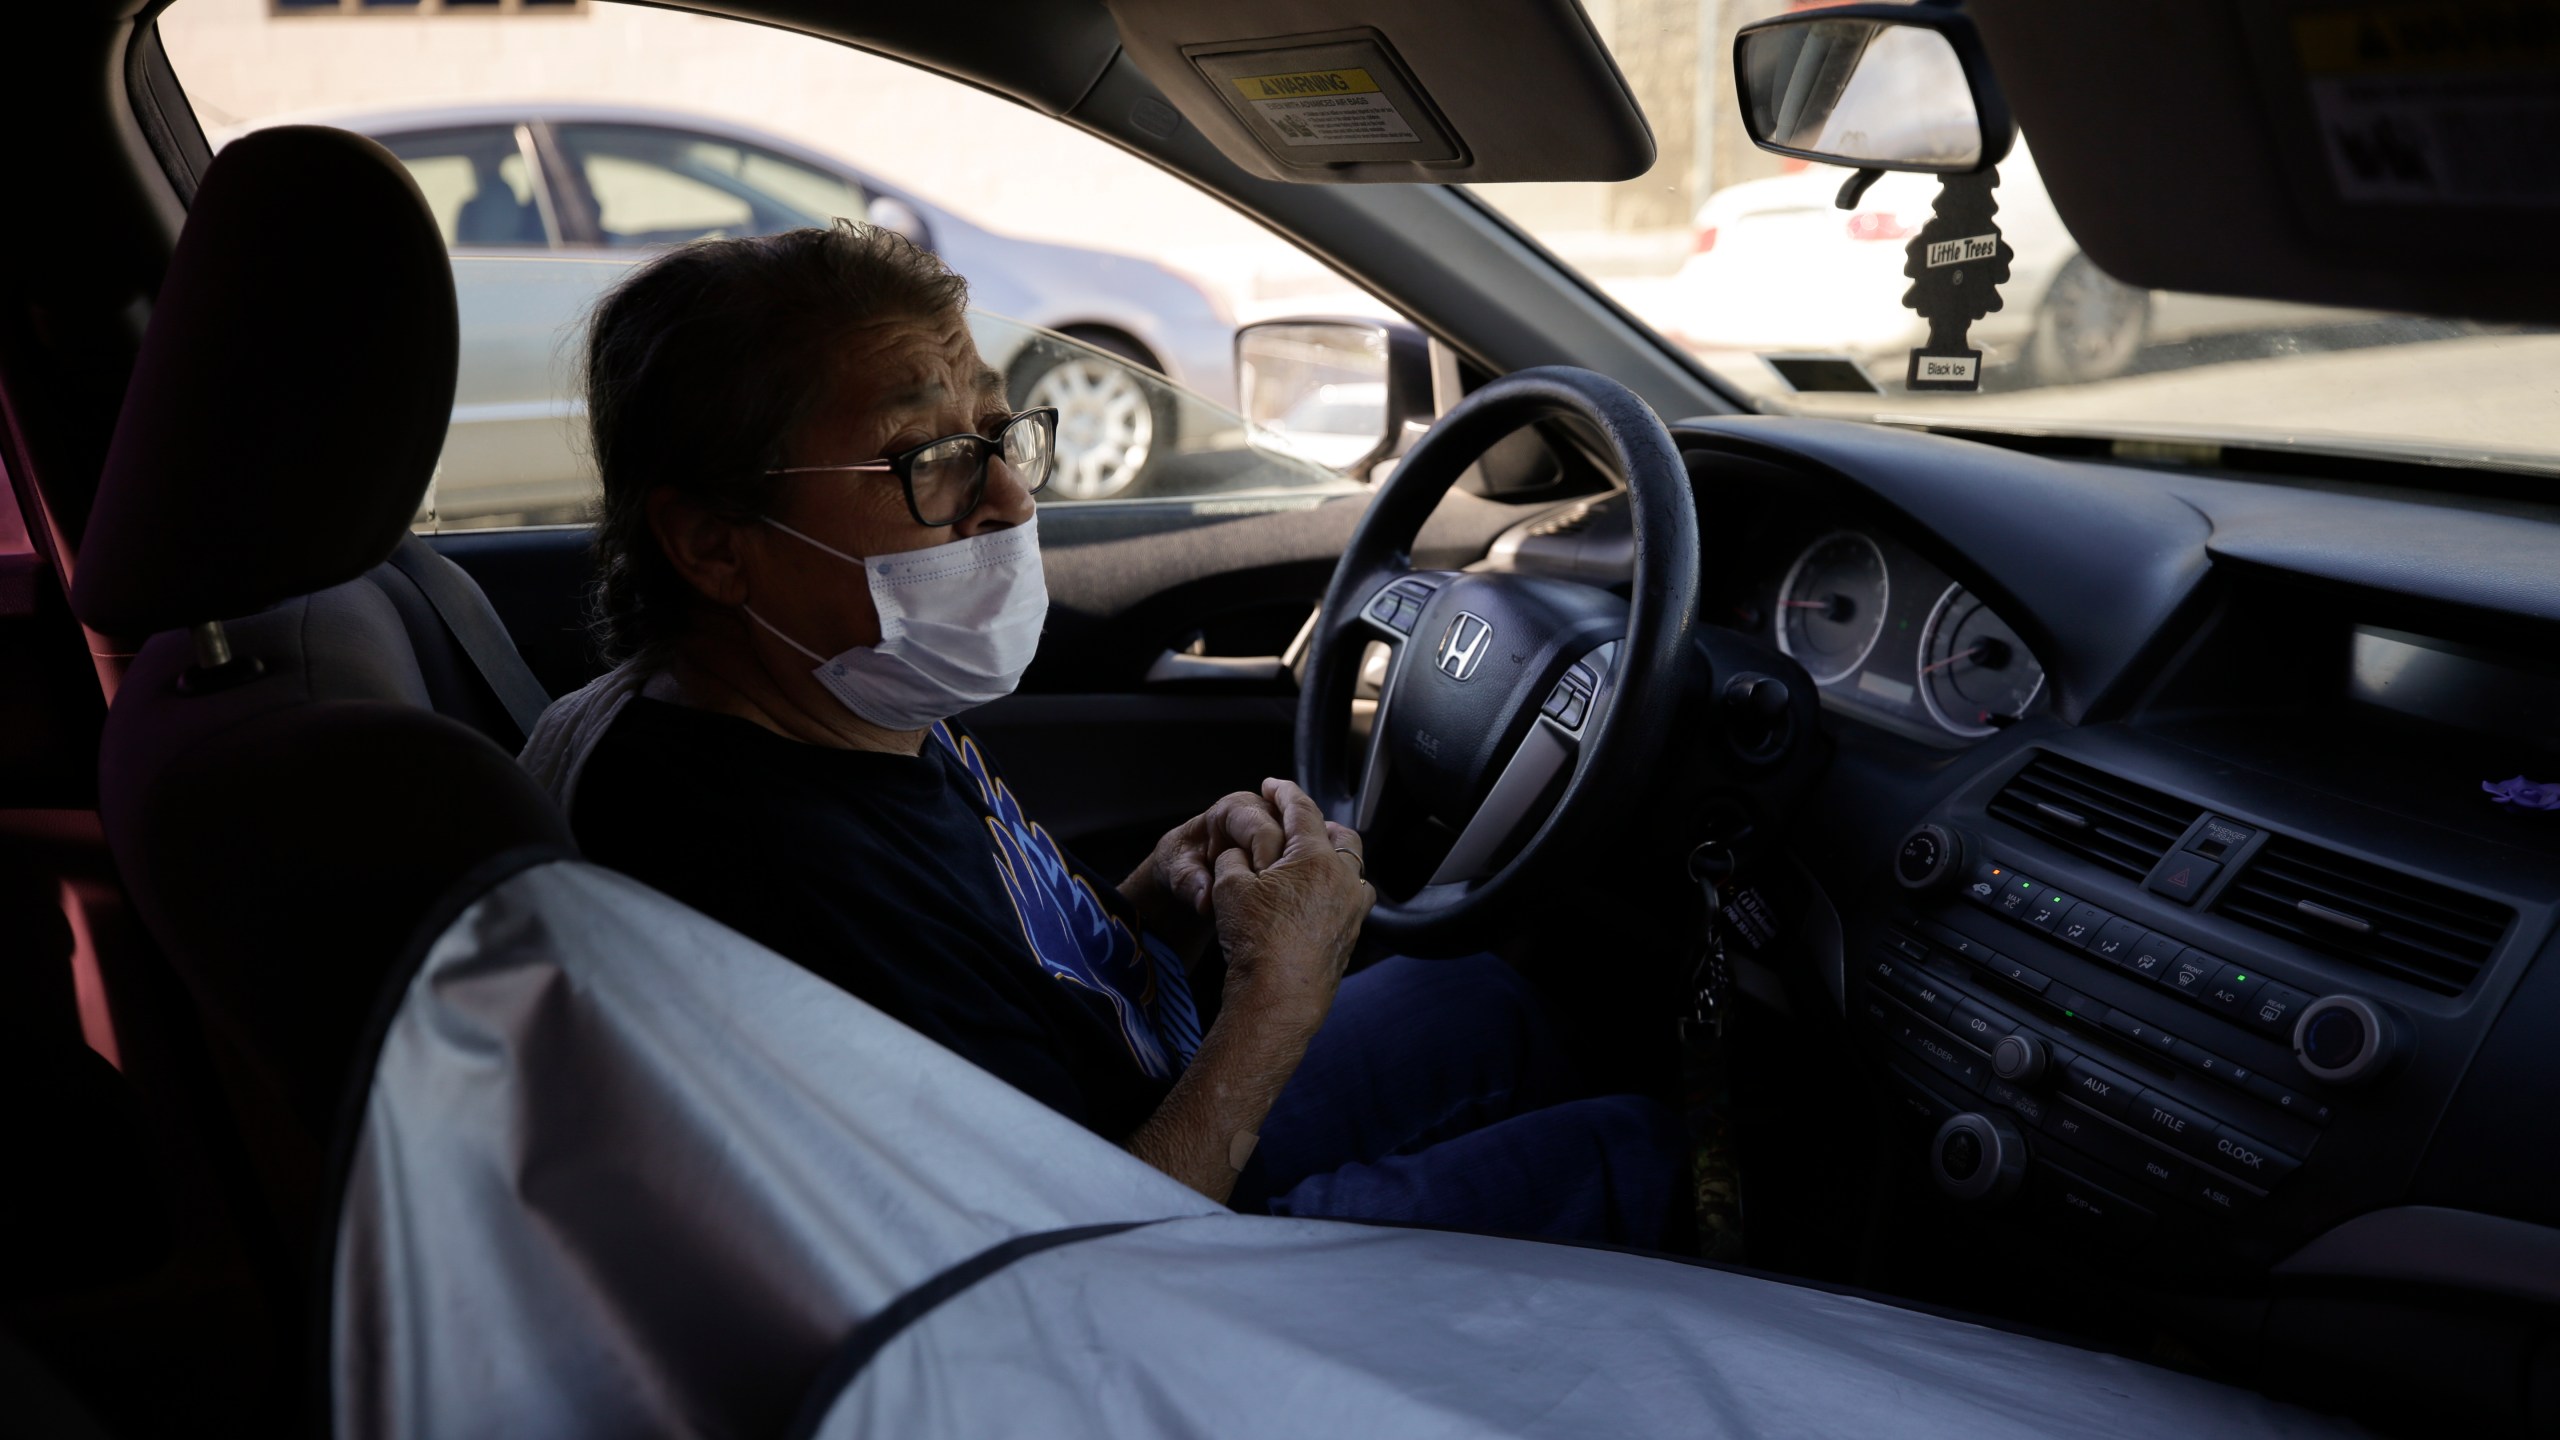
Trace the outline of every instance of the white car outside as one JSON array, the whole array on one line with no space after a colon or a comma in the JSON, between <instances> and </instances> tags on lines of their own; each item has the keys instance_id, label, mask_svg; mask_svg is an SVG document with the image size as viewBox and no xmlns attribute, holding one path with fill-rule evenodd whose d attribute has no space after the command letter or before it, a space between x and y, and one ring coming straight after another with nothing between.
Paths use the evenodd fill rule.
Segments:
<instances>
[{"instance_id":1,"label":"white car outside","mask_svg":"<svg viewBox=\"0 0 2560 1440\"><path fill-rule=\"evenodd\" d=\"M1904 305L1906 246L1930 218L1940 181L1930 174L1888 173L1873 183L1852 211L1839 210L1835 200L1851 170L1812 164L1800 172L1728 186L1711 194L1694 219L1694 252L1662 295L1651 318L1673 338L1700 352L1825 352L1850 354L1889 387L1903 379L1907 352L1926 338L1926 322ZM2125 372L2146 345L2215 331L2296 326L2358 318L2345 311L2134 289L2110 278L2081 252L2057 213L2022 142L1999 167L1996 224L2015 253L2001 308L1972 325L1968 339L1992 364L2017 361L2036 384L2099 380Z\"/></svg>"}]
</instances>

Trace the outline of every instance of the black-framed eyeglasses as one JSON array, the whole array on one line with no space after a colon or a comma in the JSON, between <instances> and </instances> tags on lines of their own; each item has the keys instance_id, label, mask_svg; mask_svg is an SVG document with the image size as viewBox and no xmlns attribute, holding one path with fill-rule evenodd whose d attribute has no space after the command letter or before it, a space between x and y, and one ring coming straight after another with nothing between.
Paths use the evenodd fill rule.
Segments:
<instances>
[{"instance_id":1,"label":"black-framed eyeglasses","mask_svg":"<svg viewBox=\"0 0 2560 1440\"><path fill-rule=\"evenodd\" d=\"M830 472L886 471L899 477L912 518L920 525L938 527L958 524L983 502L989 458L1000 457L1027 492L1037 495L1053 475L1058 412L1055 407L1041 407L1012 414L992 436L966 433L942 437L882 459L862 463L781 467L765 472L772 475Z\"/></svg>"}]
</instances>

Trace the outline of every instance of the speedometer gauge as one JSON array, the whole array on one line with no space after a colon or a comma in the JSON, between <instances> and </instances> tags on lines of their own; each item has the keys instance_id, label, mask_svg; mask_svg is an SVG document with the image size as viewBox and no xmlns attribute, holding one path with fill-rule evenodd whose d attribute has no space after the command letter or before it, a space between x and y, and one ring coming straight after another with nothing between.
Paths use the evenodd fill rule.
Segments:
<instances>
[{"instance_id":1,"label":"speedometer gauge","mask_svg":"<svg viewBox=\"0 0 2560 1440\"><path fill-rule=\"evenodd\" d=\"M1777 640L1780 649L1803 665L1817 684L1830 684L1849 676L1866 660L1884 626L1889 598L1889 583L1885 559L1875 541L1855 531L1839 531L1816 540L1796 560L1783 581L1778 599Z\"/></svg>"},{"instance_id":2,"label":"speedometer gauge","mask_svg":"<svg viewBox=\"0 0 2560 1440\"><path fill-rule=\"evenodd\" d=\"M2044 670L2010 628L1979 599L1959 585L1950 585L1935 605L1924 628L1917 659L1921 696L1932 718L1949 733L1970 738L1992 735L1999 725L2022 714L2036 699L2044 682Z\"/></svg>"}]
</instances>

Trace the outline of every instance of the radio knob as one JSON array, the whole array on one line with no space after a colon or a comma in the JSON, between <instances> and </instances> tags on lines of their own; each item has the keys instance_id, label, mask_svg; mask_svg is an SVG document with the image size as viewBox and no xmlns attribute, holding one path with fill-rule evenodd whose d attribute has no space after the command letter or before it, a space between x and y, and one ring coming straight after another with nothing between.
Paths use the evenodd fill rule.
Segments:
<instances>
[{"instance_id":1,"label":"radio knob","mask_svg":"<svg viewBox=\"0 0 2560 1440\"><path fill-rule=\"evenodd\" d=\"M2398 1045L2397 1029L2386 1012L2372 1002L2353 995L2331 995L2317 999L2303 1009L2294 1032L2293 1047L2301 1067L2318 1080L2337 1085L2358 1084L2374 1078L2396 1057Z\"/></svg>"},{"instance_id":2,"label":"radio knob","mask_svg":"<svg viewBox=\"0 0 2560 1440\"><path fill-rule=\"evenodd\" d=\"M1932 823L1919 825L1905 836L1894 860L1894 877L1903 888L1917 892L1937 888L1962 870L1964 848L1961 837L1949 828Z\"/></svg>"},{"instance_id":3,"label":"radio knob","mask_svg":"<svg viewBox=\"0 0 2560 1440\"><path fill-rule=\"evenodd\" d=\"M2017 1129L2005 1118L1968 1111L1945 1122L1931 1143L1930 1160L1934 1180L1945 1193L1960 1200L2001 1201L2016 1190L2025 1170L2026 1146Z\"/></svg>"},{"instance_id":4,"label":"radio knob","mask_svg":"<svg viewBox=\"0 0 2560 1440\"><path fill-rule=\"evenodd\" d=\"M2040 1037L2020 1032L2004 1037L1995 1045L1991 1058L1993 1072L2000 1079L2021 1085L2031 1084L2044 1074L2049 1058L2049 1049Z\"/></svg>"}]
</instances>

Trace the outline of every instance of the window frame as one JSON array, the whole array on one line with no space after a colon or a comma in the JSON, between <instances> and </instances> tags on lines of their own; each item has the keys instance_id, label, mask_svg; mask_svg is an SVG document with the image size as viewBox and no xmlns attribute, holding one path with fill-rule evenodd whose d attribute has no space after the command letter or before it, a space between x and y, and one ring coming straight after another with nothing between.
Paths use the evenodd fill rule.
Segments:
<instances>
[{"instance_id":1,"label":"window frame","mask_svg":"<svg viewBox=\"0 0 2560 1440\"><path fill-rule=\"evenodd\" d=\"M508 121L443 123L374 133L369 136L392 151L406 168L408 161L393 148L398 142L426 137L505 129L511 132L519 155L526 167L528 190L540 215L547 239L544 245L507 244L503 245L449 242L448 251L481 255L508 254L556 254L568 248L567 234L549 171L532 133L532 121Z\"/></svg>"},{"instance_id":2,"label":"window frame","mask_svg":"<svg viewBox=\"0 0 2560 1440\"><path fill-rule=\"evenodd\" d=\"M744 154L761 155L779 163L828 175L844 183L862 202L864 216L878 192L865 174L832 163L820 164L812 157L793 156L746 136L646 119L602 117L540 119L538 141L555 160L552 170L557 188L565 194L564 210L574 210L580 221L580 235L575 247L625 255L640 247L613 245L601 224L601 205L594 194L569 133L580 130L612 130L642 132L683 142L694 140L733 148ZM670 173L720 190L747 202L752 210L779 198L754 190L752 199L739 191L743 183L731 184L670 169Z\"/></svg>"}]
</instances>

